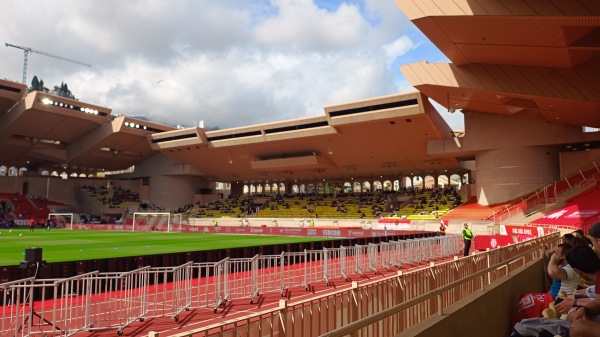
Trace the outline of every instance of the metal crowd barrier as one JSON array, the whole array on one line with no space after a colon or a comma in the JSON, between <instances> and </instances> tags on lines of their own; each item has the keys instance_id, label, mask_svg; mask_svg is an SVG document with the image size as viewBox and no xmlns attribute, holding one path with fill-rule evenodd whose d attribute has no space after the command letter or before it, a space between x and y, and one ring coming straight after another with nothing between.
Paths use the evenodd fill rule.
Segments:
<instances>
[{"instance_id":1,"label":"metal crowd barrier","mask_svg":"<svg viewBox=\"0 0 600 337\"><path fill-rule=\"evenodd\" d=\"M258 285L257 289L259 294L278 292L283 296L285 285L286 269L284 257L285 253L282 253L278 255L258 255L258 264L257 268L258 280L257 278Z\"/></svg>"},{"instance_id":2,"label":"metal crowd barrier","mask_svg":"<svg viewBox=\"0 0 600 337\"><path fill-rule=\"evenodd\" d=\"M1 304L2 306L0 322L1 331L3 337L5 334L5 330L7 336L15 336L17 328L22 322L21 315L23 309L22 307L29 304L28 298L29 292L26 288L31 286L35 281L35 277L28 278L0 284L0 293L2 300ZM22 289L25 291L18 291Z\"/></svg>"},{"instance_id":3,"label":"metal crowd barrier","mask_svg":"<svg viewBox=\"0 0 600 337\"><path fill-rule=\"evenodd\" d=\"M214 313L228 301L246 299L252 304L259 294L278 292L283 296L286 289L303 285L308 291L310 283L323 282L331 286L332 279L338 277L348 280L352 273L364 277L366 272L380 273L380 269L400 268L404 265L433 260L459 253L459 236L446 236L385 242L374 244L286 253L275 255L257 255L251 258L224 259L218 262L200 263L189 262L175 267L143 267L130 272L114 273L90 273L67 279L53 280L39 280L32 278L1 284L2 316L0 320L3 333L0 337L39 336L69 336L80 331L115 329L120 336L124 328L136 321L151 317L171 317L177 321L181 312L194 308L211 308Z\"/></svg>"},{"instance_id":4,"label":"metal crowd barrier","mask_svg":"<svg viewBox=\"0 0 600 337\"><path fill-rule=\"evenodd\" d=\"M349 275L355 271L355 263L354 252L351 247L347 247L341 246L340 249L341 249L340 254L341 259L340 263L341 275L346 282L350 277Z\"/></svg>"},{"instance_id":5,"label":"metal crowd barrier","mask_svg":"<svg viewBox=\"0 0 600 337\"><path fill-rule=\"evenodd\" d=\"M445 245L444 245L446 249L445 252L445 256L448 256L457 252L461 250L460 247L460 243L461 239L460 236L454 235L456 236L446 236Z\"/></svg>"},{"instance_id":6,"label":"metal crowd barrier","mask_svg":"<svg viewBox=\"0 0 600 337\"><path fill-rule=\"evenodd\" d=\"M423 251L424 253L425 261L429 260L436 260L439 254L438 249L439 251L439 247L435 244L439 242L433 237L429 237L425 238L420 239L423 241L422 245L424 246Z\"/></svg>"},{"instance_id":7,"label":"metal crowd barrier","mask_svg":"<svg viewBox=\"0 0 600 337\"><path fill-rule=\"evenodd\" d=\"M342 248L324 248L324 280L328 286L333 278L339 277L343 277L342 266L340 262L342 261L341 254ZM348 279L345 276L344 279Z\"/></svg>"},{"instance_id":8,"label":"metal crowd barrier","mask_svg":"<svg viewBox=\"0 0 600 337\"><path fill-rule=\"evenodd\" d=\"M375 274L379 274L380 261L381 261L380 257L379 250L380 245L378 244L369 243L367 247L368 269Z\"/></svg>"},{"instance_id":9,"label":"metal crowd barrier","mask_svg":"<svg viewBox=\"0 0 600 337\"><path fill-rule=\"evenodd\" d=\"M179 320L179 314L184 311L189 310L192 306L193 272L193 262L189 262L176 267L155 267L145 270L149 277L148 298L148 312L146 317L170 317L177 321Z\"/></svg>"},{"instance_id":10,"label":"metal crowd barrier","mask_svg":"<svg viewBox=\"0 0 600 337\"><path fill-rule=\"evenodd\" d=\"M307 291L311 283L323 281L327 283L325 275L325 250L304 250L306 256L304 266L304 274Z\"/></svg>"},{"instance_id":11,"label":"metal crowd barrier","mask_svg":"<svg viewBox=\"0 0 600 337\"><path fill-rule=\"evenodd\" d=\"M237 258L235 259L225 258L225 295L224 297L226 301L237 299L249 299L251 305L253 302L255 297L259 295L258 288L258 259L259 255L256 255L251 258Z\"/></svg>"},{"instance_id":12,"label":"metal crowd barrier","mask_svg":"<svg viewBox=\"0 0 600 337\"><path fill-rule=\"evenodd\" d=\"M101 273L93 277L92 287L93 298L90 313L91 326L87 330L91 331L96 330L117 329L117 334L121 336L124 328L136 321L143 321L148 311L148 299L149 273L150 267L146 266L129 272L111 272Z\"/></svg>"},{"instance_id":13,"label":"metal crowd barrier","mask_svg":"<svg viewBox=\"0 0 600 337\"><path fill-rule=\"evenodd\" d=\"M390 266L393 266L397 268L401 268L402 265L404 260L404 256L403 254L401 241L397 241L391 240L387 243L389 252L390 260Z\"/></svg>"},{"instance_id":14,"label":"metal crowd barrier","mask_svg":"<svg viewBox=\"0 0 600 337\"><path fill-rule=\"evenodd\" d=\"M224 306L226 300L225 277L226 270L225 265L226 259L216 262L212 262L194 263L191 267L193 270L193 274L197 277L192 294L192 307L201 308L211 308L215 314L219 307Z\"/></svg>"},{"instance_id":15,"label":"metal crowd barrier","mask_svg":"<svg viewBox=\"0 0 600 337\"><path fill-rule=\"evenodd\" d=\"M430 246L428 240L428 238L420 238L418 239L414 239L415 242L416 240L416 249L415 254L416 252L415 258L416 256L415 264L419 264L423 262L428 261L430 250Z\"/></svg>"},{"instance_id":16,"label":"metal crowd barrier","mask_svg":"<svg viewBox=\"0 0 600 337\"><path fill-rule=\"evenodd\" d=\"M283 290L299 286L303 286L308 291L308 281L305 274L307 262L307 255L306 250L302 252L287 252L283 253L283 261L284 265L282 278L283 280L282 286Z\"/></svg>"},{"instance_id":17,"label":"metal crowd barrier","mask_svg":"<svg viewBox=\"0 0 600 337\"><path fill-rule=\"evenodd\" d=\"M359 245L355 245L354 248L355 252L356 266L356 274L361 275L361 277L365 277L365 271L369 271L368 246Z\"/></svg>"},{"instance_id":18,"label":"metal crowd barrier","mask_svg":"<svg viewBox=\"0 0 600 337\"><path fill-rule=\"evenodd\" d=\"M70 336L89 328L95 323L89 319L91 295L91 282L98 272L94 272L63 279L38 279L32 278L1 284L0 289L3 293L2 322L2 336Z\"/></svg>"},{"instance_id":19,"label":"metal crowd barrier","mask_svg":"<svg viewBox=\"0 0 600 337\"><path fill-rule=\"evenodd\" d=\"M368 268L365 258L366 251L365 250L365 246L357 245L350 247L346 247L346 262L345 262L347 274L355 274L361 277L365 277L364 271Z\"/></svg>"},{"instance_id":20,"label":"metal crowd barrier","mask_svg":"<svg viewBox=\"0 0 600 337\"><path fill-rule=\"evenodd\" d=\"M415 240L410 239L409 240L397 241L397 248L399 252L399 258L400 266L403 264L409 264L411 265L417 263L414 256L416 248Z\"/></svg>"},{"instance_id":21,"label":"metal crowd barrier","mask_svg":"<svg viewBox=\"0 0 600 337\"><path fill-rule=\"evenodd\" d=\"M341 276L346 282L349 278L348 273L348 268L347 264L348 258L348 251L347 247L341 246L340 247L340 261L339 266L340 264L340 270Z\"/></svg>"},{"instance_id":22,"label":"metal crowd barrier","mask_svg":"<svg viewBox=\"0 0 600 337\"><path fill-rule=\"evenodd\" d=\"M397 260L397 256L396 245L392 242L381 242L379 246L380 250L380 268L386 269L388 271L392 270L392 267L397 266L396 262Z\"/></svg>"}]
</instances>

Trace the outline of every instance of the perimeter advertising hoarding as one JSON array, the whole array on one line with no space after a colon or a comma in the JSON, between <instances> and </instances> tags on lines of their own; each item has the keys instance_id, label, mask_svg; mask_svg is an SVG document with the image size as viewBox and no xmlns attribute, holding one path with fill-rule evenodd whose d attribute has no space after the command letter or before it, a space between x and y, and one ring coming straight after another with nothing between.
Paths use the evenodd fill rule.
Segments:
<instances>
[{"instance_id":1,"label":"perimeter advertising hoarding","mask_svg":"<svg viewBox=\"0 0 600 337\"><path fill-rule=\"evenodd\" d=\"M332 237L333 238L354 238L373 237L384 236L387 232L383 230L365 230L358 228L323 228L313 227L306 228L284 227L256 227L204 226L185 226L182 231L195 231L205 233L238 234L263 235L292 236ZM405 234L401 231L398 231L398 234ZM386 234L391 234L389 229Z\"/></svg>"},{"instance_id":2,"label":"perimeter advertising hoarding","mask_svg":"<svg viewBox=\"0 0 600 337\"><path fill-rule=\"evenodd\" d=\"M307 228L285 227L243 227L221 226L181 226L181 232L209 233L222 234L237 234L260 235L295 236L327 237L338 238L353 238L376 237L394 234L402 235L407 233L401 230L397 231L389 228L386 230L379 230L375 229L369 230L364 230L360 228L325 228L311 227ZM96 230L118 230L131 231L133 225L121 224L73 224L73 229Z\"/></svg>"},{"instance_id":3,"label":"perimeter advertising hoarding","mask_svg":"<svg viewBox=\"0 0 600 337\"><path fill-rule=\"evenodd\" d=\"M508 225L500 225L500 234L505 235L514 236L525 235L533 237L544 236L545 232L543 227L524 226Z\"/></svg>"}]
</instances>

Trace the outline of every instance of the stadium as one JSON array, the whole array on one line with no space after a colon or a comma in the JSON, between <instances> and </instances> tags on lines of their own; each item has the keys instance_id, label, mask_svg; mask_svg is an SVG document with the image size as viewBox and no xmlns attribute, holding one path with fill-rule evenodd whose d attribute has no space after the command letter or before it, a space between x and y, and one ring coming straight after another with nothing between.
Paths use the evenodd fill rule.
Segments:
<instances>
[{"instance_id":1,"label":"stadium","mask_svg":"<svg viewBox=\"0 0 600 337\"><path fill-rule=\"evenodd\" d=\"M600 220L598 205L600 98L600 7L592 1L534 3L522 0L506 1L395 1L400 10L452 61L448 64L413 63L400 66L415 91L324 106L324 115L227 129L177 128L127 116L113 116L110 108L29 89L26 84L0 79L0 182L4 218L1 240L9 246L9 219L26 244L20 266L8 261L2 268L2 331L15 336L89 336L103 334L166 336L355 336L508 335L520 293L544 292L547 250L557 244L561 233L589 227ZM70 233L64 242L102 231L116 237L124 233L178 237L242 234L249 238L258 235L307 239L300 242L267 240L245 247L232 245L209 251L183 247L178 251L87 259L60 264L49 263L44 234ZM431 101L441 104L447 113L464 114L465 130L452 131ZM471 255L461 256L461 224L468 223L477 237ZM112 251L125 250L125 244L111 245ZM47 218L52 222L48 233L42 225ZM439 235L440 222L445 226L446 236ZM29 235L31 221L36 231Z\"/></svg>"}]
</instances>

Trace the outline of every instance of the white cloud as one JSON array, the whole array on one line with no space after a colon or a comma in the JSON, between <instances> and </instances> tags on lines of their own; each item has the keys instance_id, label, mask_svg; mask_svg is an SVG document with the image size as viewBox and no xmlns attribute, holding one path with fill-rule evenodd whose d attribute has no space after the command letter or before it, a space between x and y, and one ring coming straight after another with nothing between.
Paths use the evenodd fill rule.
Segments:
<instances>
[{"instance_id":1,"label":"white cloud","mask_svg":"<svg viewBox=\"0 0 600 337\"><path fill-rule=\"evenodd\" d=\"M84 101L112 108L114 113L146 117L158 123L189 125L204 119L207 127L233 127L323 114L323 107L330 104L394 93L411 87L389 65L398 56L414 51L414 44L405 34L409 22L392 1L366 0L361 6L340 1L333 11L322 9L309 0L273 0L269 3L257 0L137 0L133 1L111 0L96 1L62 0L53 1L35 0L12 1L0 0L0 35L6 42L38 49L64 57L92 64L89 68L36 54L30 54L28 83L34 74L43 79L48 87L66 81L76 97ZM20 82L24 53L12 48L1 48L0 76Z\"/></svg>"},{"instance_id":2,"label":"white cloud","mask_svg":"<svg viewBox=\"0 0 600 337\"><path fill-rule=\"evenodd\" d=\"M406 36L402 36L391 43L387 44L382 47L385 52L386 57L389 64L391 64L397 58L402 56L414 48L414 44L412 40Z\"/></svg>"},{"instance_id":3,"label":"white cloud","mask_svg":"<svg viewBox=\"0 0 600 337\"><path fill-rule=\"evenodd\" d=\"M279 15L267 19L256 27L255 34L257 41L266 45L291 48L298 50L337 50L345 48L356 48L356 44L364 43L364 37L369 35L371 28L362 16L358 8L350 5L341 4L335 12L330 12L319 8L310 0L274 0L273 4L279 8Z\"/></svg>"}]
</instances>

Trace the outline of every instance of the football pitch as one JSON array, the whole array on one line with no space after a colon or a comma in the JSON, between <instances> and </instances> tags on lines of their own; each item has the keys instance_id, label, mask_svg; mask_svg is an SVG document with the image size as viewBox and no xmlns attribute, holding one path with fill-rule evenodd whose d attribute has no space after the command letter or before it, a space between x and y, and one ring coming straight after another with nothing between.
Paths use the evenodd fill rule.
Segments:
<instances>
[{"instance_id":1,"label":"football pitch","mask_svg":"<svg viewBox=\"0 0 600 337\"><path fill-rule=\"evenodd\" d=\"M257 236L222 234L185 233L145 232L104 231L84 230L52 230L47 232L37 227L33 233L26 229L14 229L11 234L7 229L0 229L0 266L18 265L24 258L26 248L37 247L42 248L43 259L49 263L132 256L151 255L193 251L198 251L280 244L321 241L325 238L311 237L269 236Z\"/></svg>"}]
</instances>

